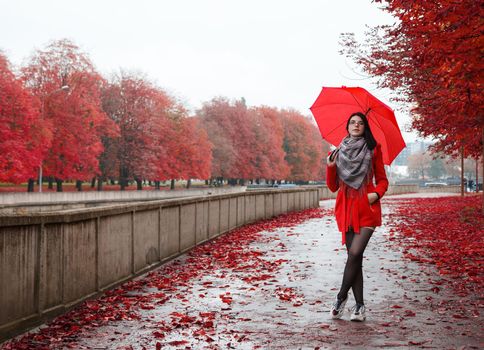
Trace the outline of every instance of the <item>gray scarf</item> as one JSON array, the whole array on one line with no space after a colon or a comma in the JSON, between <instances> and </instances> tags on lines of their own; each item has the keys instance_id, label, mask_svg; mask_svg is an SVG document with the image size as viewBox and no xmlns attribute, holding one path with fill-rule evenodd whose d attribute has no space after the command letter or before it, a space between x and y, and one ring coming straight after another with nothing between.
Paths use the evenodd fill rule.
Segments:
<instances>
[{"instance_id":1,"label":"gray scarf","mask_svg":"<svg viewBox=\"0 0 484 350\"><path fill-rule=\"evenodd\" d=\"M349 186L357 190L359 189L365 178L371 165L372 153L368 148L366 141L364 137L358 137L354 138L347 135L342 141L339 147L338 155L336 159L337 171L338 177Z\"/></svg>"}]
</instances>

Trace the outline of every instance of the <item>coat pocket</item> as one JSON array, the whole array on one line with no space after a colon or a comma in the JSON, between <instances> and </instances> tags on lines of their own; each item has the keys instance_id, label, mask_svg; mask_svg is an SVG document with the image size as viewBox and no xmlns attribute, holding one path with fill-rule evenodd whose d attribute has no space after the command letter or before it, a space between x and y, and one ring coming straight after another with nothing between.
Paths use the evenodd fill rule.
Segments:
<instances>
[{"instance_id":1,"label":"coat pocket","mask_svg":"<svg viewBox=\"0 0 484 350\"><path fill-rule=\"evenodd\" d=\"M368 198L368 194L367 196L367 201L370 211L374 212L372 211L374 211L372 206L377 202L372 203L374 204L370 203L370 199Z\"/></svg>"}]
</instances>

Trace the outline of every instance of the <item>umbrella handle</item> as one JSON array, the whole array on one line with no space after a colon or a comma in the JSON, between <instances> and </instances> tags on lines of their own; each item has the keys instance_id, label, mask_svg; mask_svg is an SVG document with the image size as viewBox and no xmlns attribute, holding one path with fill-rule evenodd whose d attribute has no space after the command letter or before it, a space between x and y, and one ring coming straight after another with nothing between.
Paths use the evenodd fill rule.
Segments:
<instances>
[{"instance_id":1,"label":"umbrella handle","mask_svg":"<svg viewBox=\"0 0 484 350\"><path fill-rule=\"evenodd\" d=\"M332 163L336 155L339 150L339 148L335 148L337 149L333 150L329 156L330 163L331 161Z\"/></svg>"}]
</instances>

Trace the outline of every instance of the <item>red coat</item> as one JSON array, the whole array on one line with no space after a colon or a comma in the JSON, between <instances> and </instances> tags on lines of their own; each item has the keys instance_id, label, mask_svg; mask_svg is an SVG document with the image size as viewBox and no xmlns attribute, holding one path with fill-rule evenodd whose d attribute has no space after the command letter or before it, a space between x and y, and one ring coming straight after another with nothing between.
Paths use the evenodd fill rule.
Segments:
<instances>
[{"instance_id":1,"label":"red coat","mask_svg":"<svg viewBox=\"0 0 484 350\"><path fill-rule=\"evenodd\" d=\"M350 188L343 183L340 190L340 183L337 175L336 166L327 166L326 180L328 188L333 192L339 191L336 198L335 213L337 223L339 229L342 234L342 243L344 246L346 236L345 234L348 230L349 226L352 226L355 232L359 233L360 227L377 226L381 226L381 207L379 199L370 206L367 193L377 192L381 200L388 187L388 181L385 171L382 156L381 147L378 143L374 150L372 162L372 179L368 184L364 183L360 192ZM353 191L351 196L346 195L347 191ZM372 183L374 177L376 184Z\"/></svg>"}]
</instances>

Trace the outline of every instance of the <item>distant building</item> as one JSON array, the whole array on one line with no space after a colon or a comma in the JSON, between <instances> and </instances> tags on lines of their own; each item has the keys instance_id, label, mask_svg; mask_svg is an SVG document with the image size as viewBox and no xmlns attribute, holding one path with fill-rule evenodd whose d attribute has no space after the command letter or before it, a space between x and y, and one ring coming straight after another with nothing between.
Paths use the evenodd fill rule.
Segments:
<instances>
[{"instance_id":1,"label":"distant building","mask_svg":"<svg viewBox=\"0 0 484 350\"><path fill-rule=\"evenodd\" d=\"M419 142L413 142L408 145L410 149L410 154L414 154L419 153L421 154L426 152L427 151L429 146L433 144L429 142L417 141Z\"/></svg>"},{"instance_id":2,"label":"distant building","mask_svg":"<svg viewBox=\"0 0 484 350\"><path fill-rule=\"evenodd\" d=\"M408 164L408 157L413 154L417 154L419 153L421 154L426 152L428 148L432 143L428 142L425 142L419 141L417 142L412 142L407 144L406 146L395 159L392 165L399 166L407 166Z\"/></svg>"},{"instance_id":3,"label":"distant building","mask_svg":"<svg viewBox=\"0 0 484 350\"><path fill-rule=\"evenodd\" d=\"M407 165L408 161L408 158L410 154L410 149L407 145L399 154L395 159L392 165L399 166L403 166Z\"/></svg>"}]
</instances>

